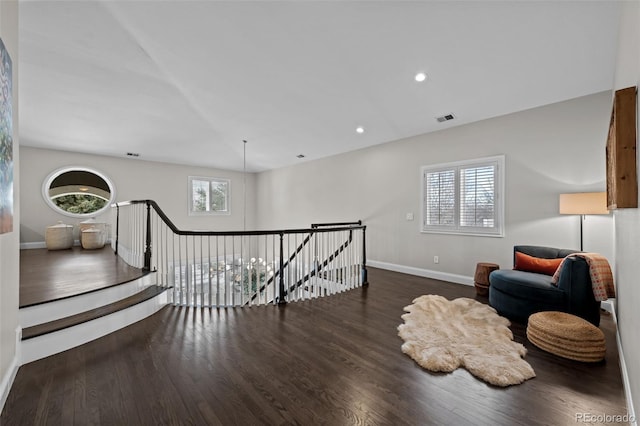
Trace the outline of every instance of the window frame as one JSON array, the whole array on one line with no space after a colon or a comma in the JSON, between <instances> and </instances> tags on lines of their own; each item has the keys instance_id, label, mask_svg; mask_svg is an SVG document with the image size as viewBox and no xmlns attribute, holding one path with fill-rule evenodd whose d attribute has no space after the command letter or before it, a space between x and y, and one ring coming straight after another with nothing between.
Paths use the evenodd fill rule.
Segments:
<instances>
[{"instance_id":1,"label":"window frame","mask_svg":"<svg viewBox=\"0 0 640 426\"><path fill-rule=\"evenodd\" d=\"M189 216L210 216L231 215L231 183L230 179L225 178L198 176L188 176L188 212ZM211 183L226 183L226 191L225 198L226 210L222 211L218 210L200 211L193 211L193 204L194 200L193 195L193 181L207 181L209 185L208 194L211 198Z\"/></svg>"},{"instance_id":2,"label":"window frame","mask_svg":"<svg viewBox=\"0 0 640 426\"><path fill-rule=\"evenodd\" d=\"M505 155L488 157L422 166L420 170L421 188L420 201L421 199L420 210L421 214L420 233L461 235L495 237L504 237L505 199ZM494 212L495 227L469 227L460 225L461 210L460 171L464 169L480 168L484 166L494 166ZM454 225L427 225L427 208L426 199L427 184L426 179L427 173L442 172L453 169L455 175L454 182L455 199L454 204Z\"/></svg>"},{"instance_id":3,"label":"window frame","mask_svg":"<svg viewBox=\"0 0 640 426\"><path fill-rule=\"evenodd\" d=\"M109 211L112 205L116 200L116 190L113 181L104 173L93 168L82 166L66 166L53 171L47 177L43 182L41 193L47 205L52 208L55 212L68 217L79 218L90 218L99 216ZM101 208L91 212L85 213L75 213L67 211L57 205L54 199L62 195L82 195L86 192L71 192L67 194L60 194L54 197L50 193L50 186L57 178L69 172L84 172L93 174L100 178L105 182L109 189L109 198L97 194L91 193L92 196L106 200L105 205Z\"/></svg>"}]
</instances>

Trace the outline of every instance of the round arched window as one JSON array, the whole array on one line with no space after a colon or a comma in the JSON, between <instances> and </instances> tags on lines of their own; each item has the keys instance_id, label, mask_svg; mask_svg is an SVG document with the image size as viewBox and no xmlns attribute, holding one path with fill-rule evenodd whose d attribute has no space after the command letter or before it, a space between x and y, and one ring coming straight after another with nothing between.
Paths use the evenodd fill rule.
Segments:
<instances>
[{"instance_id":1,"label":"round arched window","mask_svg":"<svg viewBox=\"0 0 640 426\"><path fill-rule=\"evenodd\" d=\"M93 169L82 167L66 167L55 171L48 176L43 185L43 196L46 202L56 211L62 214L73 217L90 217L98 215L107 210L115 199L115 188L111 181L103 174Z\"/></svg>"}]
</instances>

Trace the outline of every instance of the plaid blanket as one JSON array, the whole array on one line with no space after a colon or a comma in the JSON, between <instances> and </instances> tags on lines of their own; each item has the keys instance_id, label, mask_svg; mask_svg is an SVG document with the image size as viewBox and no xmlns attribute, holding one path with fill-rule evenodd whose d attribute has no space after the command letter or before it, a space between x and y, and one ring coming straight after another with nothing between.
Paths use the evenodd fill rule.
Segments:
<instances>
[{"instance_id":1,"label":"plaid blanket","mask_svg":"<svg viewBox=\"0 0 640 426\"><path fill-rule=\"evenodd\" d=\"M574 253L564 258L552 278L552 283L556 285L563 265L565 260L570 257L580 257L585 259L589 267L590 276L594 295L596 301L602 301L615 297L615 290L612 271L606 258L598 253Z\"/></svg>"}]
</instances>

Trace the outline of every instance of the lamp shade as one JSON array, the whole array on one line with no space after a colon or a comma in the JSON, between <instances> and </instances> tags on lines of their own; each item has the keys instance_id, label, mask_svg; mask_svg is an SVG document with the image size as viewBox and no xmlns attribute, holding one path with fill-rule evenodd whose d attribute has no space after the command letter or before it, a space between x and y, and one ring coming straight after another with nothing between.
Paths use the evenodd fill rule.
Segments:
<instances>
[{"instance_id":1,"label":"lamp shade","mask_svg":"<svg viewBox=\"0 0 640 426\"><path fill-rule=\"evenodd\" d=\"M588 193L574 193L560 194L559 205L560 214L565 214L582 215L587 214L591 215L596 214L608 214L606 192L592 192Z\"/></svg>"}]
</instances>

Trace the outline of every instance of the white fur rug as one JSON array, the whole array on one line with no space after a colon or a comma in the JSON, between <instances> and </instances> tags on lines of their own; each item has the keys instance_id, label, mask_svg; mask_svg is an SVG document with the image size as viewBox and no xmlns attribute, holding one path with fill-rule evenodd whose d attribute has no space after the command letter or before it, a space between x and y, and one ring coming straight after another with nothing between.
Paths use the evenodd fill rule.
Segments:
<instances>
[{"instance_id":1,"label":"white fur rug","mask_svg":"<svg viewBox=\"0 0 640 426\"><path fill-rule=\"evenodd\" d=\"M493 385L504 386L519 384L535 376L533 369L523 358L527 351L522 344L513 341L513 335L509 328L510 322L497 314L495 310L489 306L468 298L460 298L450 301L439 295L424 295L413 300L413 304L403 308L407 313L401 316L405 322L398 327L399 335L405 342L400 349L425 369L435 372L450 372L460 367L464 367L473 375Z\"/></svg>"}]
</instances>

